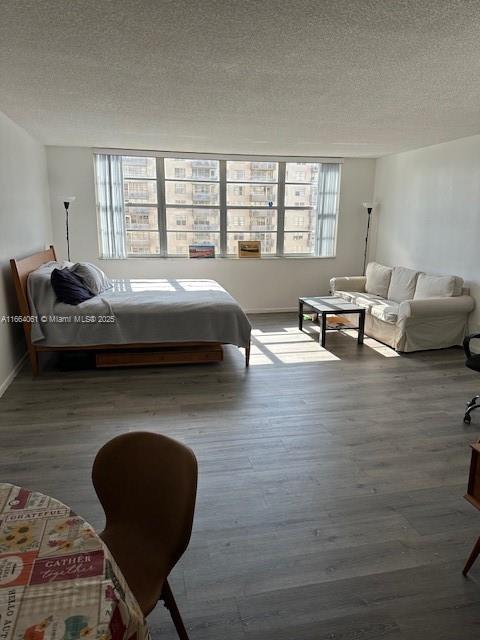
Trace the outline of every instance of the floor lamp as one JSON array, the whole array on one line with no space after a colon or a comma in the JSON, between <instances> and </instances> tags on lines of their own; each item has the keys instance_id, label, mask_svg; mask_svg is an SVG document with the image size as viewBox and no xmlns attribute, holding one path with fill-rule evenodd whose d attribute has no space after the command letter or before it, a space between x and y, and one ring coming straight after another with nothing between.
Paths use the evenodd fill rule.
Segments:
<instances>
[{"instance_id":1,"label":"floor lamp","mask_svg":"<svg viewBox=\"0 0 480 640\"><path fill-rule=\"evenodd\" d=\"M366 234L365 241L364 259L363 270L363 275L367 274L366 273L367 258L368 246L368 241L370 228L371 218L371 214L374 207L374 203L368 202L363 202L363 206L367 211L368 217Z\"/></svg>"},{"instance_id":2,"label":"floor lamp","mask_svg":"<svg viewBox=\"0 0 480 640\"><path fill-rule=\"evenodd\" d=\"M65 198L63 203L65 208L66 222L66 231L67 253L67 258L70 262L70 257L69 234L69 208L71 203L75 201L75 196L70 196Z\"/></svg>"}]
</instances>

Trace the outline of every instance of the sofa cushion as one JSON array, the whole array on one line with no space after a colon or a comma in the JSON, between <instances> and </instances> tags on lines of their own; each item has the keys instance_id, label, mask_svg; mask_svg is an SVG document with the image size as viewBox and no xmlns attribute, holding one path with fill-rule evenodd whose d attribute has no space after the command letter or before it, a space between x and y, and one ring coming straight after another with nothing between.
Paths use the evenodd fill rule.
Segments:
<instances>
[{"instance_id":1,"label":"sofa cushion","mask_svg":"<svg viewBox=\"0 0 480 640\"><path fill-rule=\"evenodd\" d=\"M377 303L383 302L384 298L380 296L374 294L364 293L357 293L354 301L353 302L359 306L369 309L374 305L379 304Z\"/></svg>"},{"instance_id":2,"label":"sofa cushion","mask_svg":"<svg viewBox=\"0 0 480 640\"><path fill-rule=\"evenodd\" d=\"M392 272L392 268L380 264L375 262L372 262L367 265L366 272L366 280L365 291L368 293L377 295L382 297L387 298Z\"/></svg>"},{"instance_id":3,"label":"sofa cushion","mask_svg":"<svg viewBox=\"0 0 480 640\"><path fill-rule=\"evenodd\" d=\"M390 300L386 300L380 296L372 294L355 292L343 291L335 291L335 294L350 302L366 309L368 313L377 318L389 323L397 323L399 304Z\"/></svg>"},{"instance_id":4,"label":"sofa cushion","mask_svg":"<svg viewBox=\"0 0 480 640\"><path fill-rule=\"evenodd\" d=\"M339 290L335 292L335 295L340 297L346 300L351 303L367 308L374 302L380 300L384 300L379 296L372 294L360 292Z\"/></svg>"},{"instance_id":5,"label":"sofa cushion","mask_svg":"<svg viewBox=\"0 0 480 640\"><path fill-rule=\"evenodd\" d=\"M358 295L358 292L340 290L336 290L334 294L336 296L341 297L341 298L350 302L354 303L356 295Z\"/></svg>"},{"instance_id":6,"label":"sofa cushion","mask_svg":"<svg viewBox=\"0 0 480 640\"><path fill-rule=\"evenodd\" d=\"M370 312L372 316L388 323L394 324L397 322L399 309L399 304L393 301L389 300L382 300L375 304L370 307Z\"/></svg>"},{"instance_id":7,"label":"sofa cushion","mask_svg":"<svg viewBox=\"0 0 480 640\"><path fill-rule=\"evenodd\" d=\"M399 303L406 300L412 300L415 294L416 284L419 272L403 267L394 267L392 273L390 284L387 297L388 299Z\"/></svg>"},{"instance_id":8,"label":"sofa cushion","mask_svg":"<svg viewBox=\"0 0 480 640\"><path fill-rule=\"evenodd\" d=\"M425 299L435 297L453 297L455 290L456 280L454 276L441 276L429 275L421 273L418 277L414 297L414 299Z\"/></svg>"}]
</instances>

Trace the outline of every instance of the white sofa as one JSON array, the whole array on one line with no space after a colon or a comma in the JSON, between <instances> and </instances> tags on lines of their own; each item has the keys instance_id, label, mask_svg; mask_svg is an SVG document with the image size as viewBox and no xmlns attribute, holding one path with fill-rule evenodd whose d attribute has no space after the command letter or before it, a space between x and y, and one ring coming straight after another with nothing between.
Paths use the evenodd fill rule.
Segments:
<instances>
[{"instance_id":1,"label":"white sofa","mask_svg":"<svg viewBox=\"0 0 480 640\"><path fill-rule=\"evenodd\" d=\"M401 352L444 348L462 344L466 330L468 316L475 306L468 289L463 288L463 280L456 276L441 276L431 275L398 266L392 268L376 263L370 263L367 267L365 276L334 277L330 281L331 293L367 309L365 321L365 334Z\"/></svg>"}]
</instances>

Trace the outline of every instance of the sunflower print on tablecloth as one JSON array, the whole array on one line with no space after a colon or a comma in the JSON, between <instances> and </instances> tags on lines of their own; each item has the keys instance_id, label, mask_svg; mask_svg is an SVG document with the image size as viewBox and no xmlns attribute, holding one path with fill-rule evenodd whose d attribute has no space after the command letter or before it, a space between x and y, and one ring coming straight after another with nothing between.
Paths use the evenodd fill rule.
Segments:
<instances>
[{"instance_id":1,"label":"sunflower print on tablecloth","mask_svg":"<svg viewBox=\"0 0 480 640\"><path fill-rule=\"evenodd\" d=\"M65 553L86 551L90 551L102 548L98 537L90 525L78 517L68 517L57 521L53 520L48 524L42 543L40 554L42 556L56 555L59 553Z\"/></svg>"},{"instance_id":2,"label":"sunflower print on tablecloth","mask_svg":"<svg viewBox=\"0 0 480 640\"><path fill-rule=\"evenodd\" d=\"M30 523L22 523L18 524L4 526L0 533L0 552L3 553L14 550L22 552L26 552L38 547L38 542L34 528Z\"/></svg>"}]
</instances>

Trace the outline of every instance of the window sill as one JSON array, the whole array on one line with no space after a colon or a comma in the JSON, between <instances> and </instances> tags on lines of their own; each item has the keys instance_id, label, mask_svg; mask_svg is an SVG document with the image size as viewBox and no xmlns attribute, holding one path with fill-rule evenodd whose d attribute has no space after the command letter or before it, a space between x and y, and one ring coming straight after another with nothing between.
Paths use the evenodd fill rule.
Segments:
<instances>
[{"instance_id":1,"label":"window sill","mask_svg":"<svg viewBox=\"0 0 480 640\"><path fill-rule=\"evenodd\" d=\"M188 261L199 261L231 260L245 262L250 262L270 260L331 260L336 258L336 256L321 256L299 255L269 256L263 256L259 258L241 258L237 256L217 256L214 258L190 258L187 256L170 256L148 255L131 255L124 259L99 257L100 260L108 261L121 260L119 261L132 260L145 260L149 261L154 260L172 260L177 261L181 260Z\"/></svg>"}]
</instances>

